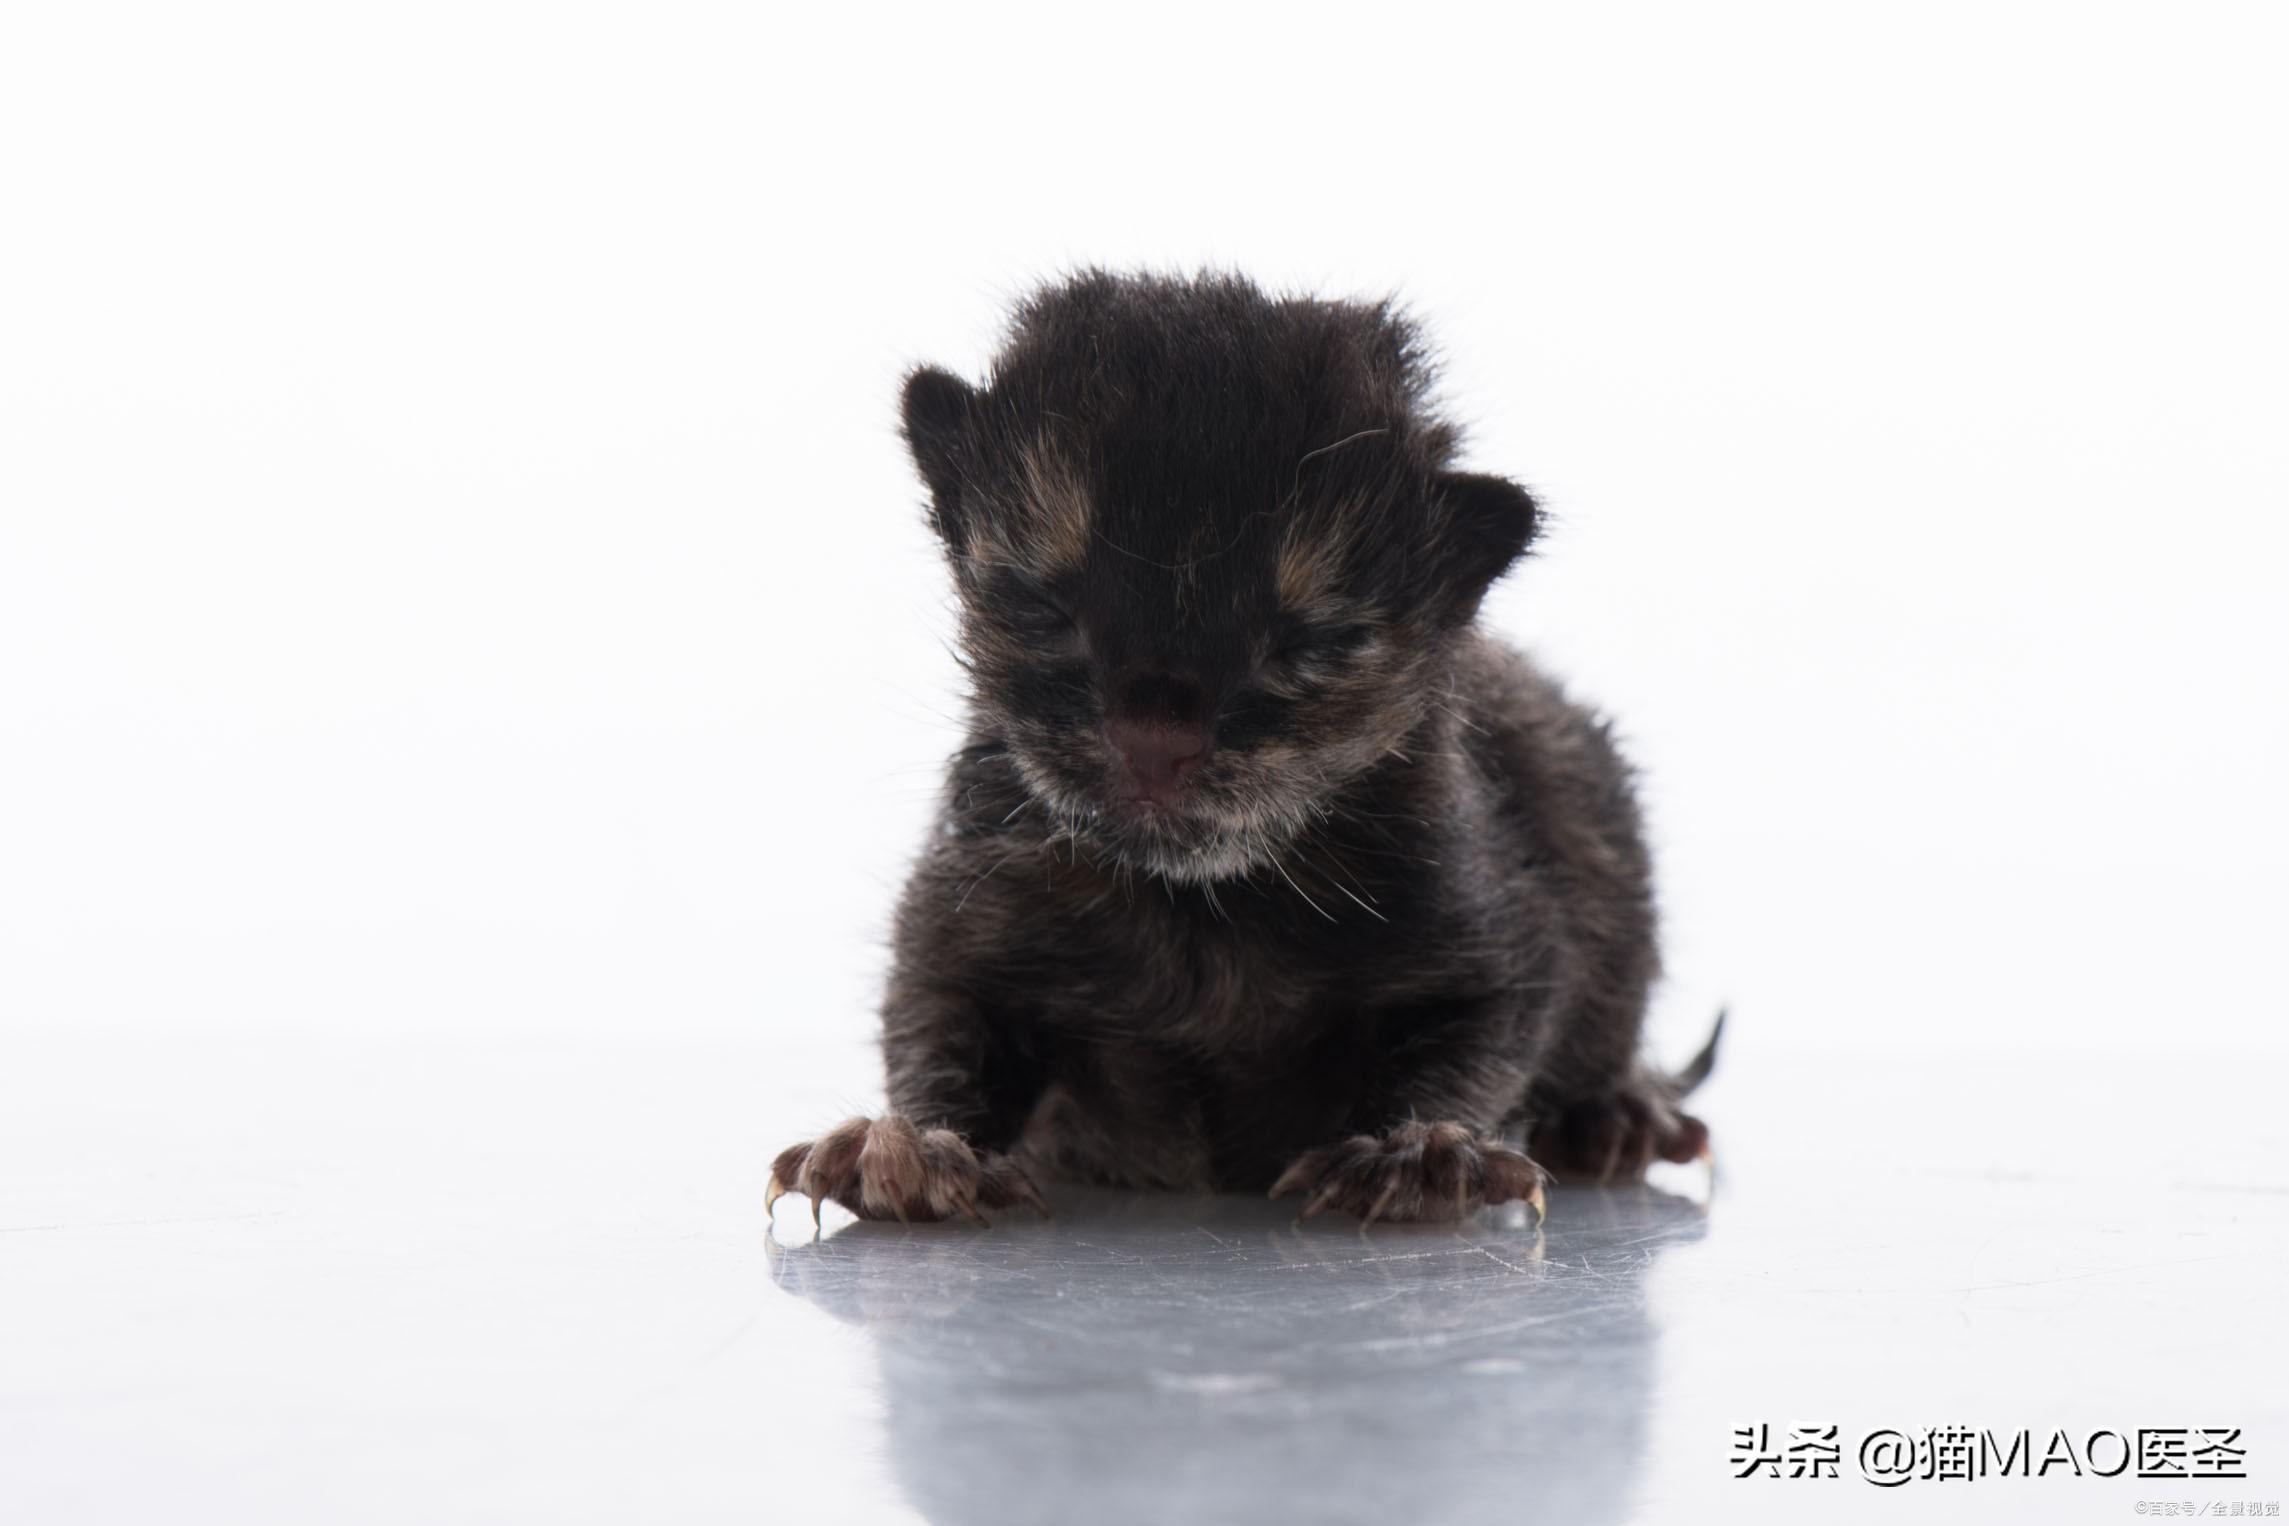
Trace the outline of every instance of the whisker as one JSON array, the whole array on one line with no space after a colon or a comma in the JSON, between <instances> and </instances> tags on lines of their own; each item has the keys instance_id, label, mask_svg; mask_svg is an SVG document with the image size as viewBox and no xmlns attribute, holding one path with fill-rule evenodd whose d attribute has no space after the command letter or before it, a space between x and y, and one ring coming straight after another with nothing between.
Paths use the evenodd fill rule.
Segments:
<instances>
[{"instance_id":1,"label":"whisker","mask_svg":"<svg viewBox=\"0 0 2289 1526\"><path fill-rule=\"evenodd\" d=\"M1312 909L1325 919L1333 922L1337 920L1312 900L1309 896L1293 878L1279 860L1274 859L1273 864L1281 876Z\"/></svg>"},{"instance_id":2,"label":"whisker","mask_svg":"<svg viewBox=\"0 0 2289 1526\"><path fill-rule=\"evenodd\" d=\"M1329 881L1340 891L1379 921L1388 923L1390 919L1343 884L1335 874L1329 871L1323 870Z\"/></svg>"},{"instance_id":3,"label":"whisker","mask_svg":"<svg viewBox=\"0 0 2289 1526\"><path fill-rule=\"evenodd\" d=\"M1012 848L965 888L954 909L957 914L965 907L967 901L979 886L1011 858L1019 852L1021 848Z\"/></svg>"}]
</instances>

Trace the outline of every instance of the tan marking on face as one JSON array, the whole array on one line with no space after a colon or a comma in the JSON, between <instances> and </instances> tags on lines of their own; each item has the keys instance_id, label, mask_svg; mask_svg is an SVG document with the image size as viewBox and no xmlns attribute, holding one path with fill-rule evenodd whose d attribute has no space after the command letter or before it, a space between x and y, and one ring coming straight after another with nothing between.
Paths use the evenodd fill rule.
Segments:
<instances>
[{"instance_id":1,"label":"tan marking on face","mask_svg":"<svg viewBox=\"0 0 2289 1526\"><path fill-rule=\"evenodd\" d=\"M1091 507L1085 481L1071 460L1045 439L1023 453L1020 466L1021 502L1017 507L1018 533L1024 543L1012 547L1026 564L1045 576L1077 570L1085 558L1090 530Z\"/></svg>"},{"instance_id":2,"label":"tan marking on face","mask_svg":"<svg viewBox=\"0 0 2289 1526\"><path fill-rule=\"evenodd\" d=\"M1344 555L1344 537L1325 522L1298 521L1289 523L1282 538L1275 569L1277 591L1283 608L1300 617L1309 618L1314 612L1324 610L1338 595Z\"/></svg>"}]
</instances>

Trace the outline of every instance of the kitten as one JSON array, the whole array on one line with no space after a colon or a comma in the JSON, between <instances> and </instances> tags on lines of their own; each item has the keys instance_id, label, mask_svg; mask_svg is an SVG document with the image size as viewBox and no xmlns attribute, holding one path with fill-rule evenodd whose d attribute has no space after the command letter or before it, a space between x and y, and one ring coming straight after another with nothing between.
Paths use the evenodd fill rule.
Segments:
<instances>
[{"instance_id":1,"label":"kitten","mask_svg":"<svg viewBox=\"0 0 2289 1526\"><path fill-rule=\"evenodd\" d=\"M1678 1104L1711 1067L1716 1039L1679 1077L1657 1075L1637 1054L1657 958L1650 870L1629 774L1603 722L1474 623L1482 595L1535 539L1537 505L1516 483L1455 468L1458 432L1427 404L1430 364L1414 328L1390 306L1272 297L1238 277L1163 278L1087 272L1023 303L985 387L924 367L904 385L903 425L960 598L960 653L972 680L969 739L952 760L941 816L903 894L882 1018L890 1113L852 1121L778 1156L767 1196L791 1189L873 1218L936 1219L1039 1198L1028 1167L1140 1187L1268 1190L1369 1219L1451 1220L1506 1200L1542 1205L1543 1166L1602 1178L1704 1153L1708 1131Z\"/></svg>"}]
</instances>

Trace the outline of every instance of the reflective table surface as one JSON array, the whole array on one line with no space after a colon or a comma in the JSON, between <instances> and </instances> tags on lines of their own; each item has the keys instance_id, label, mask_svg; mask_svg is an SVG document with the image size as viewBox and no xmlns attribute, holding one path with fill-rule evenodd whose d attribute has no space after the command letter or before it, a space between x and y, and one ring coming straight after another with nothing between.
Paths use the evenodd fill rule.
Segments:
<instances>
[{"instance_id":1,"label":"reflective table surface","mask_svg":"<svg viewBox=\"0 0 2289 1526\"><path fill-rule=\"evenodd\" d=\"M0 1111L0 1517L12 1521L1236 1521L2095 1520L2288 1499L2289 1197L2277 1054L1766 1051L1741 1043L1704 1097L1722 1168L1662 1168L1649 1185L1559 1190L1539 1232L1518 1209L1453 1229L1295 1220L1293 1203L1054 1189L1055 1218L1003 1213L993 1227L865 1225L787 1197L768 1228L759 1205L771 1151L868 1100L864 1045L326 1039L255 1033L42 1030L7 1036ZM2235 1431L2243 1478L2101 1476L2139 1433ZM2043 1452L2065 1431L2077 1466L1952 1478L1957 1430ZM1890 1431L1908 1437L1907 1479L1871 1482L1861 1448Z\"/></svg>"}]
</instances>

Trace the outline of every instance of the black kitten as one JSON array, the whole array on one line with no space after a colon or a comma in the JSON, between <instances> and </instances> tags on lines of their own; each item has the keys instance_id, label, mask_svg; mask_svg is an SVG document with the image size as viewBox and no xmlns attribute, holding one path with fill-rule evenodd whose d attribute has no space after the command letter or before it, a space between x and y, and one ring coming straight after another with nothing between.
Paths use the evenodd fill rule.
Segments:
<instances>
[{"instance_id":1,"label":"black kitten","mask_svg":"<svg viewBox=\"0 0 2289 1526\"><path fill-rule=\"evenodd\" d=\"M1166 279L1088 273L1029 300L983 390L931 368L906 383L903 424L960 592L962 653L973 680L970 739L952 761L942 816L904 892L883 1014L890 1115L852 1121L777 1158L770 1188L835 1199L862 1216L933 1219L1038 1197L1021 1161L1121 1185L1286 1191L1372 1219L1451 1219L1503 1200L1541 1201L1542 1164L1601 1177L1703 1152L1707 1132L1677 1104L1707 1070L1715 1043L1678 1078L1653 1074L1636 1053L1657 957L1649 865L1627 770L1602 722L1473 623L1483 593L1535 538L1537 506L1514 482L1453 469L1458 434L1427 407L1428 362L1410 325L1388 306L1271 298L1241 278Z\"/></svg>"}]
</instances>

